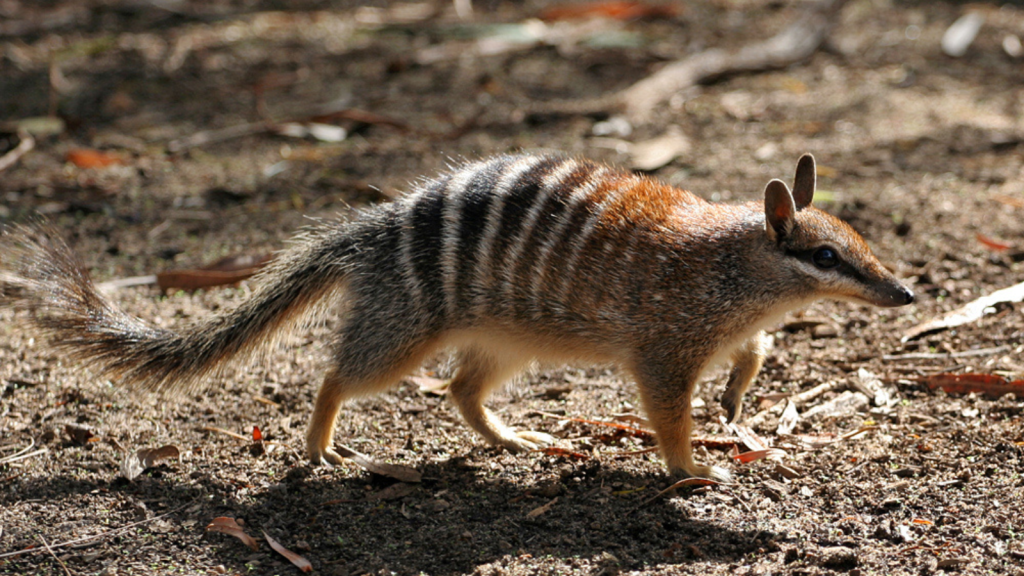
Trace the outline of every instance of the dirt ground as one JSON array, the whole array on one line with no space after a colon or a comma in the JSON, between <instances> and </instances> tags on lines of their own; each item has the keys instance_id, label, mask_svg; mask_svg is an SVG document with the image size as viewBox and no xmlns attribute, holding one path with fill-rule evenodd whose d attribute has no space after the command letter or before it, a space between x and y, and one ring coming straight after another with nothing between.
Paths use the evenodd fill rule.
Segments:
<instances>
[{"instance_id":1,"label":"dirt ground","mask_svg":"<svg viewBox=\"0 0 1024 576\"><path fill-rule=\"evenodd\" d=\"M549 3L476 1L472 18L460 21L453 3L402 4L307 1L6 1L0 7L0 154L17 143L9 122L56 113L65 125L42 120L33 149L0 175L0 223L19 222L41 212L64 233L99 281L198 267L230 254L271 254L309 217L331 217L390 197L454 159L514 150L556 149L630 168L640 142L673 133L681 153L652 174L715 201L756 200L771 177L790 179L798 155L812 151L819 161L818 205L848 220L919 297L911 307L883 310L826 301L786 318L773 334L774 350L752 391L745 415L754 432L786 452L782 459L739 463L707 441L697 456L733 470L735 483L658 493L671 483L646 437L549 415L604 421L639 411L635 388L610 367L540 367L490 402L508 423L557 435L564 452L515 455L483 446L446 401L409 380L390 393L345 407L336 439L376 459L416 468L423 480L411 485L352 466L311 467L302 459L303 433L320 377L321 342L332 324L308 330L259 366L242 366L199 393L170 397L129 393L50 352L20 314L0 309L0 574L291 574L299 571L263 542L255 552L231 536L205 531L213 517L236 517L257 540L265 533L310 561L318 574L784 574L1024 574L1024 399L932 391L921 382L938 372L1024 375L1024 304L1003 304L977 322L901 344L904 330L1024 278L1024 61L1004 51L1004 37L1024 34L1024 9L1014 5L853 0L844 7L828 42L808 60L780 70L728 76L685 91L631 123L611 114L537 114L537 104L591 98L626 88L672 60L713 47L732 49L769 37L800 17L806 2L694 0L635 19L535 21ZM178 326L236 304L250 289L247 283L191 293L143 286L113 291L117 304L161 326ZM267 130L204 144L183 139L262 120L315 120L347 130L297 138ZM719 421L725 372L719 368L699 386L698 437L726 441L733 436ZM939 48L945 30L969 8L986 20L966 55L952 59ZM126 454L172 444L182 452L128 481L119 471ZM780 435L779 397L825 386L802 404L793 434ZM506 42L540 26L567 26L555 39L519 45ZM441 356L418 375L444 379L453 369ZM88 167L75 149L95 150L110 166ZM863 381L880 381L890 400L862 394ZM495 37L513 48L486 55L480 48ZM271 444L261 450L248 439L255 425ZM354 109L384 118L334 113Z\"/></svg>"}]
</instances>

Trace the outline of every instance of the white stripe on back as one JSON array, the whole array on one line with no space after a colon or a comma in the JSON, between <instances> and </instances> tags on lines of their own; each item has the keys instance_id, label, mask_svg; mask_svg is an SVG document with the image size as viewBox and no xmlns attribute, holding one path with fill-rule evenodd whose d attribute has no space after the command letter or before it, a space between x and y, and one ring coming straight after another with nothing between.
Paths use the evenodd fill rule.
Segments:
<instances>
[{"instance_id":1,"label":"white stripe on back","mask_svg":"<svg viewBox=\"0 0 1024 576\"><path fill-rule=\"evenodd\" d=\"M445 310L449 316L455 312L458 259L458 248L460 232L460 225L469 183L482 171L491 169L494 161L488 162L478 162L464 167L453 175L443 195L444 205L442 212L442 241L439 266L441 273Z\"/></svg>"},{"instance_id":2,"label":"white stripe on back","mask_svg":"<svg viewBox=\"0 0 1024 576\"><path fill-rule=\"evenodd\" d=\"M594 193L607 171L605 167L599 167L589 175L587 182L577 187L567 200L567 205L561 217L544 241L532 270L531 298L536 307L535 312L540 312L539 300L544 274L553 249L565 229L570 223L578 207L582 204ZM571 262L569 266L561 267L559 273L566 277L574 277L575 271L573 267L575 263Z\"/></svg>"},{"instance_id":3,"label":"white stripe on back","mask_svg":"<svg viewBox=\"0 0 1024 576\"><path fill-rule=\"evenodd\" d=\"M575 269L582 254L583 249L607 210L623 196L631 187L631 182L627 180L608 193L604 199L598 204L574 241L572 252L566 261L563 270L568 273L564 273L555 300L561 302L563 301L575 276Z\"/></svg>"},{"instance_id":4,"label":"white stripe on back","mask_svg":"<svg viewBox=\"0 0 1024 576\"><path fill-rule=\"evenodd\" d=\"M511 296L515 280L514 275L518 262L533 231L549 198L560 188L562 182L578 168L576 161L571 159L566 159L556 168L550 171L544 179L541 189L533 201L534 203L524 220L523 224L515 241L510 248L503 267L503 275L502 294Z\"/></svg>"},{"instance_id":5,"label":"white stripe on back","mask_svg":"<svg viewBox=\"0 0 1024 576\"><path fill-rule=\"evenodd\" d=\"M541 156L526 156L515 161L500 177L492 193L492 199L489 206L483 234L477 251L475 281L478 301L474 303L474 309L483 306L483 298L492 286L493 270L493 247L501 226L501 218L504 210L506 197L512 192L512 187L517 184L522 175L531 170L545 159Z\"/></svg>"}]
</instances>

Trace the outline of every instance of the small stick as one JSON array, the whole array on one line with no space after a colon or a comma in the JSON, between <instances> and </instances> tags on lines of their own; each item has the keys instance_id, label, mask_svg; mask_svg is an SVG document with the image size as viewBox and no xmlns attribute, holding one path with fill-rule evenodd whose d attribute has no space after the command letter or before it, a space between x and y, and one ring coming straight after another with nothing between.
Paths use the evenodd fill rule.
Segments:
<instances>
[{"instance_id":1,"label":"small stick","mask_svg":"<svg viewBox=\"0 0 1024 576\"><path fill-rule=\"evenodd\" d=\"M794 395L787 398L787 402L792 403L798 407L815 398L825 393L839 388L840 382L826 382L806 391ZM759 412L743 422L748 427L752 428L758 425L770 415L778 415L782 413L785 407L786 403L780 402L767 409Z\"/></svg>"},{"instance_id":2,"label":"small stick","mask_svg":"<svg viewBox=\"0 0 1024 576\"><path fill-rule=\"evenodd\" d=\"M48 452L48 448L44 447L30 453L17 455L5 458L0 460L0 464L8 464L33 457L39 455L43 454Z\"/></svg>"},{"instance_id":3,"label":"small stick","mask_svg":"<svg viewBox=\"0 0 1024 576\"><path fill-rule=\"evenodd\" d=\"M887 361L914 360L943 359L959 358L991 355L1010 350L1011 348L1008 344L994 347L974 349L970 350L948 353L910 353L898 355L883 355L882 360Z\"/></svg>"},{"instance_id":4,"label":"small stick","mask_svg":"<svg viewBox=\"0 0 1024 576\"><path fill-rule=\"evenodd\" d=\"M70 571L62 560L58 557L56 555L44 537L41 534L37 536L43 544L45 548L50 554L58 563L63 569L67 576L72 576Z\"/></svg>"},{"instance_id":5,"label":"small stick","mask_svg":"<svg viewBox=\"0 0 1024 576\"><path fill-rule=\"evenodd\" d=\"M191 148L213 143L265 132L273 129L273 123L265 121L236 125L214 130L201 131L184 138L173 140L167 144L168 151L172 153L181 152Z\"/></svg>"},{"instance_id":6,"label":"small stick","mask_svg":"<svg viewBox=\"0 0 1024 576\"><path fill-rule=\"evenodd\" d=\"M35 143L34 139L29 133L24 130L18 130L17 134L20 140L18 146L8 152L0 157L0 171L3 171L15 163L25 154L34 148Z\"/></svg>"}]
</instances>

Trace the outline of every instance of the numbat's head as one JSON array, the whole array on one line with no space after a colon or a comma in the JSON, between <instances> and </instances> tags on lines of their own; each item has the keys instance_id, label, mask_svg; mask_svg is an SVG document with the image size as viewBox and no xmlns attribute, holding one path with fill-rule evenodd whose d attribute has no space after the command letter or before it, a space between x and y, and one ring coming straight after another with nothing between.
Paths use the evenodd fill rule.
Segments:
<instances>
[{"instance_id":1,"label":"numbat's head","mask_svg":"<svg viewBox=\"0 0 1024 576\"><path fill-rule=\"evenodd\" d=\"M898 281L877 259L861 236L846 223L811 206L816 184L815 162L813 156L805 154L798 162L793 190L780 180L772 180L765 188L765 226L768 239L780 249L773 264L780 266L779 271L817 295L887 307L894 307L913 303L914 293Z\"/></svg>"}]
</instances>

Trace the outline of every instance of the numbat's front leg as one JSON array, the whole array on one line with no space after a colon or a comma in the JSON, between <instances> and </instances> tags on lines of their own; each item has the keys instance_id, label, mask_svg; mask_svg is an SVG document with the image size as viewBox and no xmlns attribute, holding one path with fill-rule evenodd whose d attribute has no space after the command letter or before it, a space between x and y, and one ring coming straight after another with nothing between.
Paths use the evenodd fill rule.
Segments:
<instances>
[{"instance_id":1,"label":"numbat's front leg","mask_svg":"<svg viewBox=\"0 0 1024 576\"><path fill-rule=\"evenodd\" d=\"M729 423L736 422L741 414L744 396L760 370L769 346L767 335L762 331L745 342L733 355L734 366L730 374L727 388L722 397L721 402L723 407L726 411L726 417Z\"/></svg>"},{"instance_id":2,"label":"numbat's front leg","mask_svg":"<svg viewBox=\"0 0 1024 576\"><path fill-rule=\"evenodd\" d=\"M658 446L671 475L682 478L687 477L705 478L721 482L731 482L731 474L725 469L720 467L699 465L694 461L691 441L693 428L691 396L700 370L669 366L658 367L652 362L636 375L648 419L656 434Z\"/></svg>"}]
</instances>

